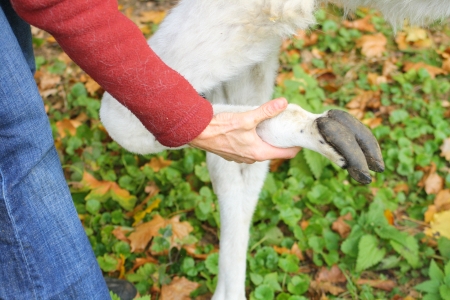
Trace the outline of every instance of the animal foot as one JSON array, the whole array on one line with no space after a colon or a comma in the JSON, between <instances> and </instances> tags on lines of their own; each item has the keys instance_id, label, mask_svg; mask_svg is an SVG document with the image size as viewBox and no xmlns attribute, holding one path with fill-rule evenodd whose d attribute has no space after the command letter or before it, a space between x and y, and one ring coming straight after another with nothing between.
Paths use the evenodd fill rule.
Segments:
<instances>
[{"instance_id":1,"label":"animal foot","mask_svg":"<svg viewBox=\"0 0 450 300\"><path fill-rule=\"evenodd\" d=\"M320 133L327 143L344 158L345 163L342 167L347 170L352 178L363 184L369 184L372 179L369 172L369 169L376 172L383 172L385 167L380 148L377 141L369 129L355 118L346 112L339 110L330 110L321 117L316 119L317 126Z\"/></svg>"}]
</instances>

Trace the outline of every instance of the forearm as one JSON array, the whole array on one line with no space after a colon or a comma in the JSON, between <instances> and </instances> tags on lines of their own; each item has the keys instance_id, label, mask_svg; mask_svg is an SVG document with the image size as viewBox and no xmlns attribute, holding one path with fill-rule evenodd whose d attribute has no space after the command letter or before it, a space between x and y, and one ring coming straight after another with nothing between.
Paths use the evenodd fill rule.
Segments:
<instances>
[{"instance_id":1,"label":"forearm","mask_svg":"<svg viewBox=\"0 0 450 300\"><path fill-rule=\"evenodd\" d=\"M106 90L134 113L147 129L164 145L173 147L188 143L204 130L212 118L212 109L210 104L200 96L183 77L163 63L148 46L145 39L137 27L117 10L117 1L97 0L82 1L56 0L35 1L31 0L12 0L12 4L20 16L26 21L51 33L68 55Z\"/></svg>"}]
</instances>

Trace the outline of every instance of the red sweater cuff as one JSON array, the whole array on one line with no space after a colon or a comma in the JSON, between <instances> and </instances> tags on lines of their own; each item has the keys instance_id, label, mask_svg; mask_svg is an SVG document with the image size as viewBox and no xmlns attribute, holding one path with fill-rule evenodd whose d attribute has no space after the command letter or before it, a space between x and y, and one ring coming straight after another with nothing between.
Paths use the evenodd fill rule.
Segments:
<instances>
[{"instance_id":1,"label":"red sweater cuff","mask_svg":"<svg viewBox=\"0 0 450 300\"><path fill-rule=\"evenodd\" d=\"M138 27L118 11L116 0L92 0L82 1L60 0L12 0L13 7L25 21L52 34L66 53L107 91L137 116L142 123L156 138L162 145L176 147L188 143L202 132L212 119L212 105L200 96L182 76L162 62L150 48Z\"/></svg>"}]
</instances>

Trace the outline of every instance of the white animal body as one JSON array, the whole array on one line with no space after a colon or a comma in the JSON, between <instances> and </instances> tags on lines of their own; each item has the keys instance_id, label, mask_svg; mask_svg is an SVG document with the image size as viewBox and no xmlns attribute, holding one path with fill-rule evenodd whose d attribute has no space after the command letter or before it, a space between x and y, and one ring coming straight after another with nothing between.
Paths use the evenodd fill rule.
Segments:
<instances>
[{"instance_id":1,"label":"white animal body","mask_svg":"<svg viewBox=\"0 0 450 300\"><path fill-rule=\"evenodd\" d=\"M305 29L315 22L313 13L319 3L312 0L181 0L166 18L154 36L149 40L149 44L165 63L183 75L199 93L204 94L213 105L214 113L246 111L271 100L278 62L278 52L282 39L293 34L299 29ZM247 247L251 220L268 168L268 161L247 165L227 161L213 154L207 153L207 163L214 190L219 199L221 223L221 237L219 259L219 278L213 300L236 300L245 299L245 276ZM347 166L351 175L366 183L370 181L368 167L376 171L382 171L383 165L378 145L363 146L368 132L362 133L362 138L345 126L345 117L327 112L320 115L312 114L295 105L289 105L285 111L275 118L264 121L257 128L258 135L269 144L280 147L300 146L319 152L341 167ZM140 154L155 153L168 149L155 140L134 115L111 96L105 92L100 113L101 119L112 138L129 151ZM450 15L450 3L445 0L339 0L344 6L351 9L361 5L377 8L395 25L399 25L405 17L419 23ZM357 141L358 155L365 155L367 162L363 162L361 168L351 166L349 154L338 146L340 137L330 137L325 124L331 119L331 128L344 136L354 136Z\"/></svg>"}]
</instances>

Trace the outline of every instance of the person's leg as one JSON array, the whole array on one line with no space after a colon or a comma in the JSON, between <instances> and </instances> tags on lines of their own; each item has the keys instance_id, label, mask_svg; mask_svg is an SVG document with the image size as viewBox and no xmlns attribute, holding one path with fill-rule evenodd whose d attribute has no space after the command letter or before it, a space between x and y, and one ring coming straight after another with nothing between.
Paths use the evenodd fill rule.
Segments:
<instances>
[{"instance_id":1,"label":"person's leg","mask_svg":"<svg viewBox=\"0 0 450 300\"><path fill-rule=\"evenodd\" d=\"M0 8L0 27L2 31L0 38L0 230L0 299L109 299L109 294L89 242L80 222L65 181L58 156L56 152L48 120L30 69L27 48L19 44L15 35L26 31L25 26L20 30L12 30L4 12ZM0 0L2 9L6 1Z\"/></svg>"}]
</instances>

